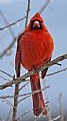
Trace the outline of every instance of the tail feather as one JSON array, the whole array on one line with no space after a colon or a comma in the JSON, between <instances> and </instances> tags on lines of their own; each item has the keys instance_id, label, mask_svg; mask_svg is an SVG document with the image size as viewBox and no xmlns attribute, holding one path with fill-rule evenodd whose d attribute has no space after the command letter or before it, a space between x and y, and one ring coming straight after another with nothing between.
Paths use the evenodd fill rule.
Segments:
<instances>
[{"instance_id":1,"label":"tail feather","mask_svg":"<svg viewBox=\"0 0 67 121\"><path fill-rule=\"evenodd\" d=\"M35 116L38 116L43 111L43 113L42 114L43 116L46 116L47 115L47 111L43 97L42 91L40 91L32 95L32 99L33 99L33 111ZM39 74L34 74L33 76L30 77L30 82L31 82L31 89L32 89L32 91L41 90L41 85L40 85L40 77L39 77ZM43 110L44 110L44 111Z\"/></svg>"}]
</instances>

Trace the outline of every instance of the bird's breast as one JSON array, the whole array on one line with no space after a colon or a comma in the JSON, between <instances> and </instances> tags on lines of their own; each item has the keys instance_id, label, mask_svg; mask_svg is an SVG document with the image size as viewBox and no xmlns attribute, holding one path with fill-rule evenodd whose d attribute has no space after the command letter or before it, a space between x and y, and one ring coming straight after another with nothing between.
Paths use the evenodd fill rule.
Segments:
<instances>
[{"instance_id":1,"label":"bird's breast","mask_svg":"<svg viewBox=\"0 0 67 121\"><path fill-rule=\"evenodd\" d=\"M47 42L43 40L45 40L45 36L44 38L41 34L37 33L34 34L32 31L31 33L27 33L21 40L20 42L21 56L21 64L28 70L32 70L34 66L35 67L38 67L42 65L44 60L47 58L46 50L45 46L46 48L45 43Z\"/></svg>"}]
</instances>

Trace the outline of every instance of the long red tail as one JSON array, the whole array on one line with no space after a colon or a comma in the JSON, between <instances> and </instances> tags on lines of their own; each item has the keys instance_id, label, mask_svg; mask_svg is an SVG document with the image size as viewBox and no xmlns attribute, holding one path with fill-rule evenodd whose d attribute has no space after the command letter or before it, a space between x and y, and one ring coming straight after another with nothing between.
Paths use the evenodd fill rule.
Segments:
<instances>
[{"instance_id":1,"label":"long red tail","mask_svg":"<svg viewBox=\"0 0 67 121\"><path fill-rule=\"evenodd\" d=\"M35 116L38 116L43 110L45 111L41 114L44 116L48 115L47 114L47 111L43 97L42 91L39 92L32 95L33 103L33 111ZM34 75L30 77L31 87L32 91L41 90L40 79L39 74L34 74Z\"/></svg>"}]
</instances>

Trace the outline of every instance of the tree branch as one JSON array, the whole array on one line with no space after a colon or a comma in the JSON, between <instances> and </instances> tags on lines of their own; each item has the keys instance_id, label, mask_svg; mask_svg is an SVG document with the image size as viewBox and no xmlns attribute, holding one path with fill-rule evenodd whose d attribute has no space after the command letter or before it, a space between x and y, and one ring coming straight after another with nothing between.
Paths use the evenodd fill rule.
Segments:
<instances>
[{"instance_id":1,"label":"tree branch","mask_svg":"<svg viewBox=\"0 0 67 121\"><path fill-rule=\"evenodd\" d=\"M60 117L60 121L64 121L64 116L62 103L62 93L60 93L59 96L59 111Z\"/></svg>"},{"instance_id":2,"label":"tree branch","mask_svg":"<svg viewBox=\"0 0 67 121\"><path fill-rule=\"evenodd\" d=\"M39 11L41 12L39 13L42 13L46 7L47 7L50 2L50 0L46 0L48 1L43 5Z\"/></svg>"},{"instance_id":3,"label":"tree branch","mask_svg":"<svg viewBox=\"0 0 67 121\"><path fill-rule=\"evenodd\" d=\"M28 2L27 13L26 17L25 28L26 28L28 21L29 14L30 8L30 0L28 0Z\"/></svg>"},{"instance_id":4,"label":"tree branch","mask_svg":"<svg viewBox=\"0 0 67 121\"><path fill-rule=\"evenodd\" d=\"M12 80L11 81L6 83L2 85L0 85L0 90L2 90L13 85L13 84L17 84L18 82L22 83L20 82L26 82L26 78L27 78L36 73L38 73L34 71L36 70L33 70L27 73L22 76ZM60 56L52 61L46 64L45 64L39 68L38 67L38 72L39 72L48 67L50 67L56 64L56 63L64 60L67 59L67 54L63 54L65 55ZM28 79L28 81L29 81L29 80Z\"/></svg>"},{"instance_id":5,"label":"tree branch","mask_svg":"<svg viewBox=\"0 0 67 121\"><path fill-rule=\"evenodd\" d=\"M31 109L27 111L22 114L21 116L16 119L16 121L21 120L19 119L24 118L22 117L32 111L34 110L32 109Z\"/></svg>"},{"instance_id":6,"label":"tree branch","mask_svg":"<svg viewBox=\"0 0 67 121\"><path fill-rule=\"evenodd\" d=\"M52 73L45 75L47 76L51 76L59 73L67 70L67 68L65 68L60 70L59 70Z\"/></svg>"},{"instance_id":7,"label":"tree branch","mask_svg":"<svg viewBox=\"0 0 67 121\"><path fill-rule=\"evenodd\" d=\"M8 47L1 53L0 54L0 58L2 58L13 46L17 39L17 37L15 37Z\"/></svg>"},{"instance_id":8,"label":"tree branch","mask_svg":"<svg viewBox=\"0 0 67 121\"><path fill-rule=\"evenodd\" d=\"M1 31L12 26L25 19L27 17L25 16L22 18L21 18L14 22L8 25L1 28L0 29Z\"/></svg>"},{"instance_id":9,"label":"tree branch","mask_svg":"<svg viewBox=\"0 0 67 121\"><path fill-rule=\"evenodd\" d=\"M0 69L0 72L12 78L14 77L12 76L6 72Z\"/></svg>"},{"instance_id":10,"label":"tree branch","mask_svg":"<svg viewBox=\"0 0 67 121\"><path fill-rule=\"evenodd\" d=\"M19 97L30 96L36 93L43 91L48 88L50 88L50 86L47 86L42 89L31 92L23 94L19 94L21 95L17 94L13 96L8 96L10 95L4 96L0 96L1 99L12 98L13 98L17 97L15 98Z\"/></svg>"},{"instance_id":11,"label":"tree branch","mask_svg":"<svg viewBox=\"0 0 67 121\"><path fill-rule=\"evenodd\" d=\"M3 10L0 10L0 14L4 21L6 25L9 25L9 23L7 19L2 11ZM13 36L11 37L15 37L14 33L12 28L9 28L10 34Z\"/></svg>"}]
</instances>

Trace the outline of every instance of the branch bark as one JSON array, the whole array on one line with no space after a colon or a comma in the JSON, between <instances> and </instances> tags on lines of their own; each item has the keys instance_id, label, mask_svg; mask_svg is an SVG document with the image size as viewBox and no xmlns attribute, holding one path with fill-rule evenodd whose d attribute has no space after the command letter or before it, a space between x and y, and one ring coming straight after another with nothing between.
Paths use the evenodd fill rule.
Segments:
<instances>
[{"instance_id":1,"label":"branch bark","mask_svg":"<svg viewBox=\"0 0 67 121\"><path fill-rule=\"evenodd\" d=\"M28 0L28 2L27 13L26 17L25 28L26 28L28 21L29 14L30 8L30 0Z\"/></svg>"},{"instance_id":2,"label":"branch bark","mask_svg":"<svg viewBox=\"0 0 67 121\"><path fill-rule=\"evenodd\" d=\"M0 29L1 31L12 26L25 19L27 17L25 16L22 18L21 18L14 22L10 24L8 24L8 25L1 28Z\"/></svg>"},{"instance_id":3,"label":"branch bark","mask_svg":"<svg viewBox=\"0 0 67 121\"><path fill-rule=\"evenodd\" d=\"M31 71L27 73L22 76L12 80L11 81L6 83L2 85L0 85L0 90L2 90L13 85L13 84L17 84L18 82L22 83L20 82L26 82L26 78L27 78L36 73L38 73L34 70ZM38 67L38 72L39 72L48 67L48 68L54 65L56 65L56 63L57 63L66 59L67 59L67 54L65 54L63 55L58 57L50 62L46 64L45 64L39 68ZM29 81L28 79L27 81Z\"/></svg>"}]
</instances>

